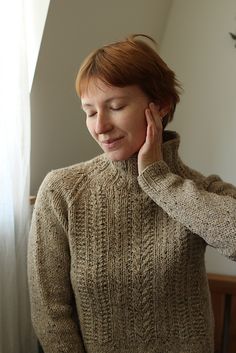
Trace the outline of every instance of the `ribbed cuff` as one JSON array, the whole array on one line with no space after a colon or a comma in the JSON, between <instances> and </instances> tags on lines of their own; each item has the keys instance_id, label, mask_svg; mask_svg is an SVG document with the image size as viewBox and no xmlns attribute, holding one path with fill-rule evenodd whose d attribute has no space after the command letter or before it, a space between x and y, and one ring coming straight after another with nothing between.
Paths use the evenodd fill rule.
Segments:
<instances>
[{"instance_id":1,"label":"ribbed cuff","mask_svg":"<svg viewBox=\"0 0 236 353\"><path fill-rule=\"evenodd\" d=\"M140 175L138 177L138 181L140 185L144 182L145 184L148 183L149 185L149 181L153 181L153 180L157 181L161 179L166 176L166 174L170 172L169 166L168 166L164 160L160 160L156 162L155 162L144 169Z\"/></svg>"}]
</instances>

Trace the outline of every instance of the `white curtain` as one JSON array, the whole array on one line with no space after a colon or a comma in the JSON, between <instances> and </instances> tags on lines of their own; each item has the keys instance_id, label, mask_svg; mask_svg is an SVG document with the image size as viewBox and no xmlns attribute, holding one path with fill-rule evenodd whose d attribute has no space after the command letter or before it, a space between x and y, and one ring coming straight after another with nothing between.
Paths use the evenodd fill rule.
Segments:
<instances>
[{"instance_id":1,"label":"white curtain","mask_svg":"<svg viewBox=\"0 0 236 353\"><path fill-rule=\"evenodd\" d=\"M29 95L27 75L26 47L24 21L24 10L22 0L0 0L0 353L33 353L37 351L36 342L31 324L27 283L26 262L27 241L29 226L29 171L30 149L30 118Z\"/></svg>"}]
</instances>

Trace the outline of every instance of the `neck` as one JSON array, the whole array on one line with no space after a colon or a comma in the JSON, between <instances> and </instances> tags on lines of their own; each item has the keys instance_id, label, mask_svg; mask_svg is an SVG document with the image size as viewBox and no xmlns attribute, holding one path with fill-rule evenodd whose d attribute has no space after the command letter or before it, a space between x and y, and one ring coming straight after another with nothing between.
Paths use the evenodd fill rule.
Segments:
<instances>
[{"instance_id":1,"label":"neck","mask_svg":"<svg viewBox=\"0 0 236 353\"><path fill-rule=\"evenodd\" d=\"M175 171L179 162L178 150L180 142L180 137L177 132L167 130L163 132L163 146L162 144L163 152L163 160L167 163L171 170ZM103 157L107 162L110 166L114 172L114 173L124 177L133 179L137 179L138 173L138 165L137 161L138 153L137 151L136 153L126 160L115 161L109 160L106 154L103 155Z\"/></svg>"}]
</instances>

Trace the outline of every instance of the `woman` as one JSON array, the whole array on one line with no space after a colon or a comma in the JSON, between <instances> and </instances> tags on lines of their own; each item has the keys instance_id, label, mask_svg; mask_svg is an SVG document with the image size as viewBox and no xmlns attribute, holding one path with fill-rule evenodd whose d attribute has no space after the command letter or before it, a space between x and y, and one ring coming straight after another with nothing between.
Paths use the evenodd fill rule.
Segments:
<instances>
[{"instance_id":1,"label":"woman","mask_svg":"<svg viewBox=\"0 0 236 353\"><path fill-rule=\"evenodd\" d=\"M85 353L213 353L213 320L204 260L206 244L216 247L220 253L236 261L236 187L224 182L216 174L206 177L186 166L178 155L180 137L176 132L165 130L166 125L171 121L179 98L180 86L174 74L151 47L136 34L125 40L102 47L86 58L79 71L76 82L76 88L86 115L86 121L89 132L102 148L104 153L86 162L50 172L42 183L38 194L33 217L29 242L28 262L29 282L33 323L45 353L72 352Z\"/></svg>"}]
</instances>

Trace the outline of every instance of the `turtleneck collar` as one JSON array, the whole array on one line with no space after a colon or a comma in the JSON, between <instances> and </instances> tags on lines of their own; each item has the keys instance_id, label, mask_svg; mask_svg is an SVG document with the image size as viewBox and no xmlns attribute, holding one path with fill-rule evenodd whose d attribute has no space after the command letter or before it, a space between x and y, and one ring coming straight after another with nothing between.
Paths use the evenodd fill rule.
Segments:
<instances>
[{"instance_id":1,"label":"turtleneck collar","mask_svg":"<svg viewBox=\"0 0 236 353\"><path fill-rule=\"evenodd\" d=\"M167 163L171 170L175 170L175 166L179 160L178 152L180 141L180 137L177 132L168 130L164 130L163 135L163 160ZM136 153L126 160L116 161L109 160L109 159L105 153L103 155L104 161L110 165L116 174L125 175L128 177L138 177L138 166L137 159L138 153Z\"/></svg>"},{"instance_id":2,"label":"turtleneck collar","mask_svg":"<svg viewBox=\"0 0 236 353\"><path fill-rule=\"evenodd\" d=\"M163 158L170 168L175 167L177 162L179 162L179 157L178 153L180 142L180 136L177 132L168 130L164 130L163 137Z\"/></svg>"}]
</instances>

